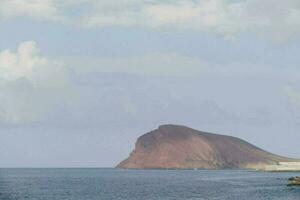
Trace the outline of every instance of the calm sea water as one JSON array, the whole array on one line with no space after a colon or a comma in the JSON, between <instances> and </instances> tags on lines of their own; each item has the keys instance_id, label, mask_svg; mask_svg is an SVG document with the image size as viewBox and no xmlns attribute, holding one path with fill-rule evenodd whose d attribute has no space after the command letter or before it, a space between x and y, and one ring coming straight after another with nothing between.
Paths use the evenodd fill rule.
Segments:
<instances>
[{"instance_id":1,"label":"calm sea water","mask_svg":"<svg viewBox=\"0 0 300 200\"><path fill-rule=\"evenodd\" d=\"M201 171L151 170L127 170L105 169L0 169L0 199L7 200L95 200L189 200L241 200L245 199L256 200L300 200L300 187L286 187L288 177L297 175L298 174L284 173L267 173L247 171Z\"/></svg>"}]
</instances>

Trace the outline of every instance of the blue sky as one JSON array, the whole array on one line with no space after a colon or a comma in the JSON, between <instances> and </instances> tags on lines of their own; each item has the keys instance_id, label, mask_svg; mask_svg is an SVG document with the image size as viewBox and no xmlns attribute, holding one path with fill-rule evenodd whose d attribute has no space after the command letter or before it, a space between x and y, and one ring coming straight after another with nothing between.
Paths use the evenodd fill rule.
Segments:
<instances>
[{"instance_id":1,"label":"blue sky","mask_svg":"<svg viewBox=\"0 0 300 200\"><path fill-rule=\"evenodd\" d=\"M0 154L2 167L84 167L113 166L129 154L137 137L146 132L156 128L161 124L170 123L186 125L200 130L238 136L272 152L293 157L300 157L299 145L300 115L299 53L300 45L300 3L295 0L280 1L268 0L229 1L223 0L146 1L128 0L109 1L79 0L60 1L56 0L3 0L0 5Z\"/></svg>"}]
</instances>

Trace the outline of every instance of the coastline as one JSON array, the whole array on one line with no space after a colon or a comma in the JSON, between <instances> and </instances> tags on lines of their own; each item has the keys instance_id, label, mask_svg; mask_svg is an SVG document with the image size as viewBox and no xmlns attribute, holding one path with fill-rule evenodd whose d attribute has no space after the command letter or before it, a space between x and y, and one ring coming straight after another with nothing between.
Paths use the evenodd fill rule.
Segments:
<instances>
[{"instance_id":1,"label":"coastline","mask_svg":"<svg viewBox=\"0 0 300 200\"><path fill-rule=\"evenodd\" d=\"M270 172L300 172L300 162L280 162L276 165L269 165L265 167L265 171Z\"/></svg>"}]
</instances>

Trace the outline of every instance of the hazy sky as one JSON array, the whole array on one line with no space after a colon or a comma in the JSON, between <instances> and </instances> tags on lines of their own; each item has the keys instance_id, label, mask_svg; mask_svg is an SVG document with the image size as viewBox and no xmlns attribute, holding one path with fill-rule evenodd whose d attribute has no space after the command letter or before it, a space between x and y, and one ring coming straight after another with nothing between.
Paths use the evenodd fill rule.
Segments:
<instances>
[{"instance_id":1,"label":"hazy sky","mask_svg":"<svg viewBox=\"0 0 300 200\"><path fill-rule=\"evenodd\" d=\"M107 167L115 165L129 154L137 137L163 124L169 123L186 125L197 129L240 137L269 151L291 157L300 157L300 55L300 0L115 0L0 0L0 167Z\"/></svg>"}]
</instances>

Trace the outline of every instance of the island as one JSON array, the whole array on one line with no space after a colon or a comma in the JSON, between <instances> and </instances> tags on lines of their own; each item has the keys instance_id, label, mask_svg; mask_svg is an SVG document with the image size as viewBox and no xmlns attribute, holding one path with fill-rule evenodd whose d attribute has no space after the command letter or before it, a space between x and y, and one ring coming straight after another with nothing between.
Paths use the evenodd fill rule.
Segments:
<instances>
[{"instance_id":1,"label":"island","mask_svg":"<svg viewBox=\"0 0 300 200\"><path fill-rule=\"evenodd\" d=\"M123 161L116 166L117 168L130 169L245 169L266 170L270 166L275 166L281 163L296 163L300 160L285 157L273 154L236 137L209 133L196 130L185 126L177 125L163 125L158 128L150 132L143 135L137 139L134 149L128 158ZM270 167L274 170L276 168Z\"/></svg>"}]
</instances>

